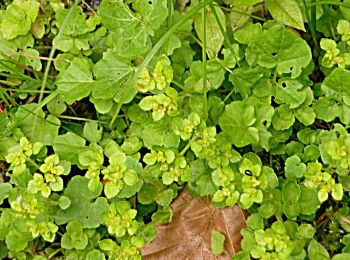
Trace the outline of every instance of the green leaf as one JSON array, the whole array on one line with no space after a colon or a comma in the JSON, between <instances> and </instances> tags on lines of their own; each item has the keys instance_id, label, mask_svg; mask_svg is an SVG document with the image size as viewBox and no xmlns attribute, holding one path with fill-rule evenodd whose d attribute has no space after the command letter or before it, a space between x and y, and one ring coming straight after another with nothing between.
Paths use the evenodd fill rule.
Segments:
<instances>
[{"instance_id":1,"label":"green leaf","mask_svg":"<svg viewBox=\"0 0 350 260\"><path fill-rule=\"evenodd\" d=\"M124 179L123 179L125 183L126 184L130 186L131 186L137 183L138 179L137 173L136 175L133 171L126 171L124 175Z\"/></svg>"},{"instance_id":2,"label":"green leaf","mask_svg":"<svg viewBox=\"0 0 350 260\"><path fill-rule=\"evenodd\" d=\"M235 38L239 43L248 44L252 43L256 41L256 38L258 38L262 36L262 26L260 23L256 23L254 24L249 22L241 28L234 32L234 36Z\"/></svg>"},{"instance_id":3,"label":"green leaf","mask_svg":"<svg viewBox=\"0 0 350 260\"><path fill-rule=\"evenodd\" d=\"M1 19L0 27L0 31L3 37L7 39L13 39L19 35L24 35L30 31L32 23L34 22L37 16L39 9L40 5L38 2L31 0L27 1L18 1L8 5L6 9L4 19Z\"/></svg>"},{"instance_id":4,"label":"green leaf","mask_svg":"<svg viewBox=\"0 0 350 260\"><path fill-rule=\"evenodd\" d=\"M306 171L306 166L303 162L302 164L300 158L296 155L294 155L290 157L285 161L285 173L287 178L299 178L303 177L303 176Z\"/></svg>"},{"instance_id":5,"label":"green leaf","mask_svg":"<svg viewBox=\"0 0 350 260\"><path fill-rule=\"evenodd\" d=\"M46 145L52 145L54 139L58 136L58 132L60 125L60 120L56 117L52 115L48 115L45 119L45 114L42 109L38 109L38 105L34 103L20 106L15 114L15 119L18 126L29 140L33 143L40 142Z\"/></svg>"},{"instance_id":6,"label":"green leaf","mask_svg":"<svg viewBox=\"0 0 350 260\"><path fill-rule=\"evenodd\" d=\"M28 48L23 51L23 57L20 57L19 62L23 64L31 67L35 70L37 71L41 71L42 67L42 64L40 60L40 54L37 50Z\"/></svg>"},{"instance_id":7,"label":"green leaf","mask_svg":"<svg viewBox=\"0 0 350 260\"><path fill-rule=\"evenodd\" d=\"M206 32L206 48L210 58L214 58L219 52L221 48L224 41L224 37L220 30L218 23L210 8L205 9L206 15L205 34ZM194 18L194 27L198 35L199 39L203 42L203 17L200 11ZM223 28L226 28L226 19L224 13L220 7L215 7L215 10L218 16L220 22Z\"/></svg>"},{"instance_id":8,"label":"green leaf","mask_svg":"<svg viewBox=\"0 0 350 260\"><path fill-rule=\"evenodd\" d=\"M246 51L246 58L248 63L252 66L256 64L266 68L276 68L276 70L279 75L290 74L292 79L297 78L301 73L304 68L308 66L312 59L311 50L307 43L293 32L277 24L269 28L268 30L264 30L262 34L257 35L249 45ZM280 41L283 37L284 41Z\"/></svg>"},{"instance_id":9,"label":"green leaf","mask_svg":"<svg viewBox=\"0 0 350 260\"><path fill-rule=\"evenodd\" d=\"M60 97L61 96L58 96L55 98L47 104L47 108L50 113L55 115L59 115L66 111L67 106L66 105Z\"/></svg>"},{"instance_id":10,"label":"green leaf","mask_svg":"<svg viewBox=\"0 0 350 260\"><path fill-rule=\"evenodd\" d=\"M92 76L91 67L91 62L87 58L77 57L73 59L73 60L67 70L66 70L59 74L57 78L55 83L57 86L58 93L60 94L62 99L69 104L71 104L75 101L80 100L90 95L91 92L95 83Z\"/></svg>"},{"instance_id":11,"label":"green leaf","mask_svg":"<svg viewBox=\"0 0 350 260\"><path fill-rule=\"evenodd\" d=\"M254 106L245 104L244 102L239 101L235 101L225 107L225 110L219 120L220 125L225 133L225 131L236 147L242 147L254 143L258 143L259 139L258 129L252 126L256 122L255 114L255 110Z\"/></svg>"},{"instance_id":12,"label":"green leaf","mask_svg":"<svg viewBox=\"0 0 350 260\"><path fill-rule=\"evenodd\" d=\"M336 101L336 100L325 97L322 97L317 100L313 106L313 110L315 111L316 115L316 117L327 122L333 121L340 113L339 105Z\"/></svg>"},{"instance_id":13,"label":"green leaf","mask_svg":"<svg viewBox=\"0 0 350 260\"><path fill-rule=\"evenodd\" d=\"M154 146L163 146L167 148L172 148L170 147L177 148L178 146L180 141L180 137L175 134L172 130L171 125L171 121L168 117L163 119L155 122L151 124L145 124L143 125L143 129L139 137L143 140L145 146L150 149Z\"/></svg>"},{"instance_id":14,"label":"green leaf","mask_svg":"<svg viewBox=\"0 0 350 260\"><path fill-rule=\"evenodd\" d=\"M63 195L63 196L60 197L58 203L59 203L59 207L64 210L65 209L67 209L71 204L71 199L70 201L69 197Z\"/></svg>"},{"instance_id":15,"label":"green leaf","mask_svg":"<svg viewBox=\"0 0 350 260\"><path fill-rule=\"evenodd\" d=\"M301 106L295 110L295 116L302 124L307 125L305 126L311 125L314 123L316 116L316 114L313 108L306 106L303 105Z\"/></svg>"},{"instance_id":16,"label":"green leaf","mask_svg":"<svg viewBox=\"0 0 350 260\"><path fill-rule=\"evenodd\" d=\"M71 13L68 17L67 14L69 10L65 9L60 9L56 14L57 26L61 31L62 34L66 35L73 36L81 34L84 34L88 32L88 28L86 24L85 16L84 16L82 8L78 5L74 5L76 6L72 6L70 11ZM64 23L64 19L66 19L65 21Z\"/></svg>"},{"instance_id":17,"label":"green leaf","mask_svg":"<svg viewBox=\"0 0 350 260\"><path fill-rule=\"evenodd\" d=\"M219 119L219 123L224 133L233 144L238 147L243 147L250 144L259 144L266 149L268 148L263 142L264 138L269 139L270 133L266 129L270 122L273 114L273 108L269 106L255 104L251 105L247 100L245 101L235 101L226 106L224 112Z\"/></svg>"},{"instance_id":18,"label":"green leaf","mask_svg":"<svg viewBox=\"0 0 350 260\"><path fill-rule=\"evenodd\" d=\"M275 109L275 112L272 118L272 123L273 127L277 130L285 130L289 128L294 124L295 120L295 118L292 111L289 107L288 105L284 104Z\"/></svg>"},{"instance_id":19,"label":"green leaf","mask_svg":"<svg viewBox=\"0 0 350 260\"><path fill-rule=\"evenodd\" d=\"M138 193L138 201L142 204L148 204L152 203L155 199L157 195L157 193L161 190L163 185L162 182L158 182L153 184L146 183L143 185Z\"/></svg>"},{"instance_id":20,"label":"green leaf","mask_svg":"<svg viewBox=\"0 0 350 260\"><path fill-rule=\"evenodd\" d=\"M102 24L112 32L115 32L114 36L114 44L120 55L124 57L135 57L142 54L150 48L150 41L149 36L154 35L154 31L159 28L161 24L166 18L168 14L164 1L160 0L143 1L139 0L133 6L134 11L135 9L136 14L131 10L129 8L127 4L120 0L115 1L109 0L104 0L98 8L98 14L101 16Z\"/></svg>"},{"instance_id":21,"label":"green leaf","mask_svg":"<svg viewBox=\"0 0 350 260\"><path fill-rule=\"evenodd\" d=\"M319 243L315 240L312 240L309 245L308 248L308 255L310 259L311 260L326 260L330 259L329 254L325 248Z\"/></svg>"},{"instance_id":22,"label":"green leaf","mask_svg":"<svg viewBox=\"0 0 350 260\"><path fill-rule=\"evenodd\" d=\"M309 238L308 239L313 237L315 233L315 231L314 227L310 224L301 224L298 228L298 235L299 235L305 238Z\"/></svg>"},{"instance_id":23,"label":"green leaf","mask_svg":"<svg viewBox=\"0 0 350 260\"><path fill-rule=\"evenodd\" d=\"M346 260L350 259L350 253L340 253L342 254L337 254L333 256L332 260Z\"/></svg>"},{"instance_id":24,"label":"green leaf","mask_svg":"<svg viewBox=\"0 0 350 260\"><path fill-rule=\"evenodd\" d=\"M103 54L103 58L98 62L94 66L93 71L97 81L92 91L92 97L95 99L109 99L113 98L118 92L125 82L132 74L135 68L126 61L120 58L117 52L113 51L108 51Z\"/></svg>"},{"instance_id":25,"label":"green leaf","mask_svg":"<svg viewBox=\"0 0 350 260\"><path fill-rule=\"evenodd\" d=\"M270 190L278 186L278 180L276 175L273 169L269 167L263 165L261 174L258 180L262 183L260 184L261 189L266 190Z\"/></svg>"},{"instance_id":26,"label":"green leaf","mask_svg":"<svg viewBox=\"0 0 350 260\"><path fill-rule=\"evenodd\" d=\"M251 214L247 219L247 226L252 229L254 230L263 229L264 227L263 218L258 214Z\"/></svg>"},{"instance_id":27,"label":"green leaf","mask_svg":"<svg viewBox=\"0 0 350 260\"><path fill-rule=\"evenodd\" d=\"M96 143L100 141L102 137L103 129L102 127L99 127L98 123L94 121L90 121L92 122L89 122L84 125L83 134L83 135L89 142Z\"/></svg>"},{"instance_id":28,"label":"green leaf","mask_svg":"<svg viewBox=\"0 0 350 260\"><path fill-rule=\"evenodd\" d=\"M81 223L84 228L97 228L101 224L102 220L102 215L108 211L108 204L106 198L100 197L102 190L102 184L99 185L98 189L92 191L88 188L88 184L89 180L81 176L74 176L69 182L67 186L64 191L64 196L68 197L72 203L66 210L59 209L56 214L55 220L58 225L61 225L68 222L68 221L75 220Z\"/></svg>"},{"instance_id":29,"label":"green leaf","mask_svg":"<svg viewBox=\"0 0 350 260\"><path fill-rule=\"evenodd\" d=\"M12 189L12 185L8 183L0 183L0 205L2 205L3 201L8 197L9 193Z\"/></svg>"},{"instance_id":30,"label":"green leaf","mask_svg":"<svg viewBox=\"0 0 350 260\"><path fill-rule=\"evenodd\" d=\"M174 191L171 189L167 189L158 194L156 198L156 202L160 205L164 207L165 206L169 206L174 196Z\"/></svg>"},{"instance_id":31,"label":"green leaf","mask_svg":"<svg viewBox=\"0 0 350 260\"><path fill-rule=\"evenodd\" d=\"M298 5L296 1L292 0L267 0L266 2L266 6L273 18L277 21L289 26L305 31L304 23L303 21L302 12Z\"/></svg>"},{"instance_id":32,"label":"green leaf","mask_svg":"<svg viewBox=\"0 0 350 260\"><path fill-rule=\"evenodd\" d=\"M335 68L325 79L323 83L325 85L331 89L335 91L341 95L350 95L350 71L346 69L339 68Z\"/></svg>"},{"instance_id":33,"label":"green leaf","mask_svg":"<svg viewBox=\"0 0 350 260\"><path fill-rule=\"evenodd\" d=\"M74 248L80 250L81 250L85 249L88 244L88 239L87 235L83 232L83 228L81 224L77 221L70 221L67 226L66 228L66 232L62 237L61 242L61 246L66 249L70 249Z\"/></svg>"},{"instance_id":34,"label":"green leaf","mask_svg":"<svg viewBox=\"0 0 350 260\"><path fill-rule=\"evenodd\" d=\"M299 200L300 194L301 193L300 188L296 181L291 180L287 180L283 185L282 190L283 210L287 217L292 218L294 218L298 216L300 212L300 208L298 200Z\"/></svg>"},{"instance_id":35,"label":"green leaf","mask_svg":"<svg viewBox=\"0 0 350 260\"><path fill-rule=\"evenodd\" d=\"M111 110L113 106L113 102L112 98L108 99L94 99L91 95L90 98L90 102L94 104L96 111L102 114L106 114L111 111Z\"/></svg>"},{"instance_id":36,"label":"green leaf","mask_svg":"<svg viewBox=\"0 0 350 260\"><path fill-rule=\"evenodd\" d=\"M106 259L104 254L100 251L98 249L94 249L90 251L86 256L86 260L104 260Z\"/></svg>"},{"instance_id":37,"label":"green leaf","mask_svg":"<svg viewBox=\"0 0 350 260\"><path fill-rule=\"evenodd\" d=\"M237 6L237 4L235 4L235 11L232 11L230 14L229 18L229 22L231 25L232 30L234 31L243 26L249 21L250 15L252 11L252 10L251 6L243 4L242 6Z\"/></svg>"},{"instance_id":38,"label":"green leaf","mask_svg":"<svg viewBox=\"0 0 350 260\"><path fill-rule=\"evenodd\" d=\"M6 236L6 244L9 250L14 251L19 251L23 250L27 246L29 241L30 241L31 237L28 233L22 233L17 231L11 230Z\"/></svg>"},{"instance_id":39,"label":"green leaf","mask_svg":"<svg viewBox=\"0 0 350 260\"><path fill-rule=\"evenodd\" d=\"M214 255L218 256L222 254L224 251L225 250L224 247L225 236L221 233L215 230L212 230L211 235L211 251L212 251Z\"/></svg>"},{"instance_id":40,"label":"green leaf","mask_svg":"<svg viewBox=\"0 0 350 260\"><path fill-rule=\"evenodd\" d=\"M208 90L214 90L219 88L224 80L225 72L222 66L215 60L209 60L207 63L207 84ZM203 66L201 61L195 61L191 64L190 71L190 75L185 81L185 88L190 90L192 92L203 92L203 79L202 70Z\"/></svg>"},{"instance_id":41,"label":"green leaf","mask_svg":"<svg viewBox=\"0 0 350 260\"><path fill-rule=\"evenodd\" d=\"M252 259L250 257L250 253L247 251L241 251L233 255L231 259L234 260L248 260Z\"/></svg>"},{"instance_id":42,"label":"green leaf","mask_svg":"<svg viewBox=\"0 0 350 260\"><path fill-rule=\"evenodd\" d=\"M224 64L229 68L234 68L236 65L241 59L239 53L239 45L237 44L233 44L231 45L232 50L229 48L228 49L224 48L222 51L222 53L224 56ZM232 51L233 49L234 53L232 53Z\"/></svg>"},{"instance_id":43,"label":"green leaf","mask_svg":"<svg viewBox=\"0 0 350 260\"><path fill-rule=\"evenodd\" d=\"M292 108L296 108L298 107L305 101L306 97L306 92L302 90L303 86L303 85L296 80L287 79L285 80L281 80L277 86L276 84L276 93L275 97L277 103L282 103L289 104L291 109Z\"/></svg>"},{"instance_id":44,"label":"green leaf","mask_svg":"<svg viewBox=\"0 0 350 260\"><path fill-rule=\"evenodd\" d=\"M85 146L86 140L81 137L71 132L59 136L54 139L53 149L59 156L61 160L65 160L69 161L73 164L78 164L79 160L78 155L86 149Z\"/></svg>"},{"instance_id":45,"label":"green leaf","mask_svg":"<svg viewBox=\"0 0 350 260\"><path fill-rule=\"evenodd\" d=\"M260 93L259 89L263 89L264 95L271 95L270 91L271 83L268 77L270 76L271 71L258 66L254 68L238 68L233 70L228 79L233 83L235 89L242 97L246 98L253 93L259 95Z\"/></svg>"}]
</instances>

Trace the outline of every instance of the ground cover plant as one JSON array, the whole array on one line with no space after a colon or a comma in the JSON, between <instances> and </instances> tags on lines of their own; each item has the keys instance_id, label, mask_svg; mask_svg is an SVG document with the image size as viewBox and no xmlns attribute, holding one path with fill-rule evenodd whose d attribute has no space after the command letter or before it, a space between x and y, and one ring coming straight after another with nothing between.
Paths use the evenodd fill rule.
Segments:
<instances>
[{"instance_id":1,"label":"ground cover plant","mask_svg":"<svg viewBox=\"0 0 350 260\"><path fill-rule=\"evenodd\" d=\"M171 222L175 211L171 204L183 191L191 194L193 198L202 197L220 210L238 205L247 213L246 227L242 231L241 251L230 257L225 246L226 234L214 229L210 231L211 256L237 259L350 259L350 137L348 130L350 123L350 1L282 0L105 0L99 1L16 0L1 2L0 23L0 258L22 259L142 259L141 249L157 237L157 225Z\"/></svg>"}]
</instances>

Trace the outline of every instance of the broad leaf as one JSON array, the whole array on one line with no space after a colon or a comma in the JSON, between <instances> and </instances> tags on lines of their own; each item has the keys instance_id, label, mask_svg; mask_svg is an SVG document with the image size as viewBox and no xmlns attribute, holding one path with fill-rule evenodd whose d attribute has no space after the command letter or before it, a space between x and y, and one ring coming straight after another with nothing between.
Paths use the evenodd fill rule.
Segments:
<instances>
[{"instance_id":1,"label":"broad leaf","mask_svg":"<svg viewBox=\"0 0 350 260\"><path fill-rule=\"evenodd\" d=\"M311 260L327 260L331 258L329 258L329 254L327 251L320 243L315 240L312 240L309 245L308 248L308 255L310 259Z\"/></svg>"},{"instance_id":2,"label":"broad leaf","mask_svg":"<svg viewBox=\"0 0 350 260\"><path fill-rule=\"evenodd\" d=\"M124 57L135 57L142 54L150 48L150 40L149 36L154 36L154 30L159 28L162 22L166 19L168 12L163 0L152 0L148 1L138 0L133 5L133 10L130 9L128 5L121 0L104 0L98 8L98 13L102 19L102 24L108 29L115 33L114 36L115 41L114 44L118 50L120 55Z\"/></svg>"},{"instance_id":3,"label":"broad leaf","mask_svg":"<svg viewBox=\"0 0 350 260\"><path fill-rule=\"evenodd\" d=\"M91 70L91 64L89 60L85 58L76 57L72 62L68 68L68 69L59 74L55 83L56 83L58 91L62 99L69 104L72 104L75 100L80 100L88 96L89 96L94 85L94 82Z\"/></svg>"},{"instance_id":4,"label":"broad leaf","mask_svg":"<svg viewBox=\"0 0 350 260\"><path fill-rule=\"evenodd\" d=\"M52 145L54 139L58 136L58 132L60 125L60 120L56 117L52 115L48 115L45 119L45 114L42 109L38 109L38 105L34 103L21 106L19 108L15 114L15 118L18 126L22 131L27 138L32 142L41 142L46 145Z\"/></svg>"},{"instance_id":5,"label":"broad leaf","mask_svg":"<svg viewBox=\"0 0 350 260\"><path fill-rule=\"evenodd\" d=\"M131 75L135 68L133 67L125 61L118 57L117 52L113 51L109 51L104 53L103 58L94 66L93 71L96 78L97 79L96 84L92 91L92 97L95 99L102 99L104 100L112 98L116 95L120 88L127 79Z\"/></svg>"},{"instance_id":6,"label":"broad leaf","mask_svg":"<svg viewBox=\"0 0 350 260\"><path fill-rule=\"evenodd\" d=\"M205 26L206 38L206 47L210 58L214 58L218 53L222 46L224 39L224 37L220 30L219 25L211 9L209 7L205 9L206 15L206 22ZM203 19L202 12L199 12L195 17L194 22L194 26L197 33L202 42L204 38L203 29L204 22ZM224 12L222 11L220 7L214 7L217 14L219 19L218 19L221 24L223 28L226 28L226 20Z\"/></svg>"},{"instance_id":7,"label":"broad leaf","mask_svg":"<svg viewBox=\"0 0 350 260\"><path fill-rule=\"evenodd\" d=\"M250 144L258 144L264 148L268 150L268 140L271 135L267 130L267 128L270 124L272 116L274 112L272 107L266 105L252 104L246 101L234 101L225 107L225 110L219 120L220 127L221 127L224 133L233 144L238 147L243 147Z\"/></svg>"},{"instance_id":8,"label":"broad leaf","mask_svg":"<svg viewBox=\"0 0 350 260\"><path fill-rule=\"evenodd\" d=\"M292 0L267 0L266 2L266 6L269 11L274 19L277 21L289 26L305 31L305 29L303 19L302 12L298 5L296 1Z\"/></svg>"},{"instance_id":9,"label":"broad leaf","mask_svg":"<svg viewBox=\"0 0 350 260\"><path fill-rule=\"evenodd\" d=\"M307 67L310 62L312 57L310 48L304 40L300 38L293 32L288 30L281 25L277 24L268 29L263 31L263 33L257 33L256 37L252 38L253 42L249 44L249 46L246 51L246 58L249 64L252 66L256 64L268 68L276 68L276 70L279 75L290 74L292 79L299 76L304 68Z\"/></svg>"},{"instance_id":10,"label":"broad leaf","mask_svg":"<svg viewBox=\"0 0 350 260\"><path fill-rule=\"evenodd\" d=\"M64 191L64 196L70 199L71 203L69 207L65 210L59 209L55 216L56 223L60 225L72 220L76 220L81 223L84 228L95 228L99 227L102 221L102 215L108 210L108 206L107 199L100 197L102 191L102 187L101 183L96 191L92 191L88 188L88 184L89 180L87 178L80 176L74 176L70 181Z\"/></svg>"},{"instance_id":11,"label":"broad leaf","mask_svg":"<svg viewBox=\"0 0 350 260\"><path fill-rule=\"evenodd\" d=\"M342 95L350 95L350 71L346 69L338 68L336 68L328 75L324 81L324 84L328 87Z\"/></svg>"},{"instance_id":12,"label":"broad leaf","mask_svg":"<svg viewBox=\"0 0 350 260\"><path fill-rule=\"evenodd\" d=\"M69 161L73 164L78 164L79 162L78 154L85 150L85 146L86 140L81 137L71 132L66 133L66 134L58 136L54 139L53 147L54 151L58 154L61 160L65 160Z\"/></svg>"}]
</instances>

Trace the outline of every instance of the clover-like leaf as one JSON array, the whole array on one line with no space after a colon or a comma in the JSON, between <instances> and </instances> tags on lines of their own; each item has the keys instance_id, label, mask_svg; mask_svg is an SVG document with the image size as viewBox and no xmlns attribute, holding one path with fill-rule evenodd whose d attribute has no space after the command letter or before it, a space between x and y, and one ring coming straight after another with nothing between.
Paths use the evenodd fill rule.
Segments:
<instances>
[{"instance_id":1,"label":"clover-like leaf","mask_svg":"<svg viewBox=\"0 0 350 260\"><path fill-rule=\"evenodd\" d=\"M64 196L68 197L71 201L71 205L66 209L61 209L57 211L56 216L56 224L62 224L66 223L71 220L76 220L82 224L84 228L96 228L101 224L102 220L102 215L108 210L108 206L106 198L99 197L102 191L102 185L100 184L98 190L92 191L88 188L88 184L89 180L81 176L74 176L70 181L64 191Z\"/></svg>"},{"instance_id":2,"label":"clover-like leaf","mask_svg":"<svg viewBox=\"0 0 350 260\"><path fill-rule=\"evenodd\" d=\"M287 159L285 163L285 173L287 178L301 178L304 174L306 171L306 166L305 164L301 162L300 158L296 155L294 155L288 158Z\"/></svg>"},{"instance_id":3,"label":"clover-like leaf","mask_svg":"<svg viewBox=\"0 0 350 260\"><path fill-rule=\"evenodd\" d=\"M219 120L219 123L222 129L225 134L234 145L238 147L243 147L250 144L259 144L266 149L267 148L264 142L265 137L269 138L270 134L267 130L265 125L269 125L269 123L273 114L273 110L272 107L263 105L250 104L244 101L235 101L225 107L225 110Z\"/></svg>"},{"instance_id":4,"label":"clover-like leaf","mask_svg":"<svg viewBox=\"0 0 350 260\"><path fill-rule=\"evenodd\" d=\"M311 49L303 39L297 37L293 32L286 29L280 25L275 25L266 30L265 30L254 39L253 43L250 43L246 52L247 61L252 65L257 64L263 67L270 68L276 68L276 70L279 75L290 74L293 79L299 76L304 68L311 62ZM280 41L281 37L285 40Z\"/></svg>"}]
</instances>

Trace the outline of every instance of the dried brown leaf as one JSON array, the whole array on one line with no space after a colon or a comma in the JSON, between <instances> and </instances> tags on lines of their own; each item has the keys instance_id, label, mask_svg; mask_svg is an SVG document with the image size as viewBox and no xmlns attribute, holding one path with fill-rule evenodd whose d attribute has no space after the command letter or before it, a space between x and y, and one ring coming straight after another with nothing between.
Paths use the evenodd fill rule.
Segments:
<instances>
[{"instance_id":1,"label":"dried brown leaf","mask_svg":"<svg viewBox=\"0 0 350 260\"><path fill-rule=\"evenodd\" d=\"M247 214L238 206L223 209L219 209L214 206L207 203L204 198L193 198L186 190L176 199L172 205L174 212L172 223L159 225L157 227L158 234L156 239L151 243L146 245L142 250L143 259L151 260L154 259L161 260L178 259L176 260L188 259L195 260L203 259L207 260L216 259L228 259L240 250L240 242L242 238L240 233L241 229L245 227ZM225 235L225 253L217 257L211 252L211 230L216 230Z\"/></svg>"}]
</instances>

